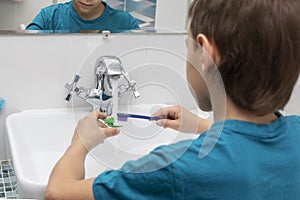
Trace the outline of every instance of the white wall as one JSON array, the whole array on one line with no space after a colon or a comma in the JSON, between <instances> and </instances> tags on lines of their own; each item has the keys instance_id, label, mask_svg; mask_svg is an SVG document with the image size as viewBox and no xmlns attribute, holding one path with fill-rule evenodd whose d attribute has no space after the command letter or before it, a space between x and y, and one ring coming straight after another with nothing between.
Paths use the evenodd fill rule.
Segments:
<instances>
[{"instance_id":1,"label":"white wall","mask_svg":"<svg viewBox=\"0 0 300 200\"><path fill-rule=\"evenodd\" d=\"M284 110L285 114L290 115L300 115L300 108L299 104L300 100L300 77L299 77L295 87L292 95L287 105Z\"/></svg>"},{"instance_id":2,"label":"white wall","mask_svg":"<svg viewBox=\"0 0 300 200\"><path fill-rule=\"evenodd\" d=\"M70 0L53 0L53 4L62 3L68 2Z\"/></svg>"},{"instance_id":3,"label":"white wall","mask_svg":"<svg viewBox=\"0 0 300 200\"><path fill-rule=\"evenodd\" d=\"M52 0L25 0L21 2L17 2L9 0L0 0L0 30L15 30L19 29L21 23L26 25L31 22L34 17L38 14L41 9L42 8L52 4Z\"/></svg>"},{"instance_id":4,"label":"white wall","mask_svg":"<svg viewBox=\"0 0 300 200\"><path fill-rule=\"evenodd\" d=\"M5 158L4 147L5 118L10 114L24 110L72 107L71 103L66 103L64 99L66 95L65 83L71 81L75 72L79 73L83 76L79 83L82 86L92 86L94 65L97 58L102 55L115 55L120 57L124 65L125 69L137 83L137 88L141 91L141 96L138 100L125 98L120 102L124 104L155 103L182 104L191 108L195 108L195 104L189 92L185 79L185 35L118 35L114 36L108 40L102 40L102 35L92 34L85 35L79 34L72 35L56 35L50 36L28 35L0 35L0 51L1 55L0 64L0 96L6 98L7 102L5 109L0 112L0 159ZM80 106L85 106L86 104L74 98L75 105Z\"/></svg>"},{"instance_id":5,"label":"white wall","mask_svg":"<svg viewBox=\"0 0 300 200\"><path fill-rule=\"evenodd\" d=\"M188 15L188 11L191 0L157 0L156 11L155 23L155 27L157 30L169 32L186 32L187 28Z\"/></svg>"},{"instance_id":6,"label":"white wall","mask_svg":"<svg viewBox=\"0 0 300 200\"><path fill-rule=\"evenodd\" d=\"M185 78L185 62L184 58L186 54L185 45L185 35L118 35L114 36L108 40L102 40L102 36L97 34L74 34L72 35L54 35L50 36L28 35L0 35L0 96L6 98L7 102L5 109L0 112L0 159L5 159L5 144L4 140L5 126L5 118L10 114L24 110L72 107L72 104L64 101L66 91L64 87L65 83L71 81L75 72L79 73L83 76L79 83L82 86L91 86L93 79L92 71L93 71L96 58L102 55L115 55L120 57L124 65L125 69L136 82L139 89L142 95L139 99L130 99L128 103L126 98L120 102L124 104L155 103L181 104L189 108L195 108L196 106L188 89ZM286 108L286 114L300 114L299 99L300 101L300 79L296 86L290 102ZM73 97L75 106L85 106L86 104Z\"/></svg>"}]
</instances>

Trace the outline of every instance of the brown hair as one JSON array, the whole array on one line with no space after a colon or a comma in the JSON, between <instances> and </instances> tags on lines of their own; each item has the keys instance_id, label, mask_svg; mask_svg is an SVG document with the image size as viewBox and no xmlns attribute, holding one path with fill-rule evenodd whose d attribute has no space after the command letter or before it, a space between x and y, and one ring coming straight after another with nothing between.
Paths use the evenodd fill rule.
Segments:
<instances>
[{"instance_id":1,"label":"brown hair","mask_svg":"<svg viewBox=\"0 0 300 200\"><path fill-rule=\"evenodd\" d=\"M208 40L216 45L221 57L221 62L219 68L224 84L226 92L236 105L257 115L264 115L284 108L290 97L294 86L298 78L300 70L300 0L194 0L189 13L191 21L190 27L194 40L201 33L207 36Z\"/></svg>"}]
</instances>

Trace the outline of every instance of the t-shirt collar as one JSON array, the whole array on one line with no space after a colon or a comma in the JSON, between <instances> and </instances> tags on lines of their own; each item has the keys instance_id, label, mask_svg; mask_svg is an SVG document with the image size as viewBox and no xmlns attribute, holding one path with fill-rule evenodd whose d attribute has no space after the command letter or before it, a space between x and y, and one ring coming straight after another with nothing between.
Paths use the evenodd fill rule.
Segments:
<instances>
[{"instance_id":1,"label":"t-shirt collar","mask_svg":"<svg viewBox=\"0 0 300 200\"><path fill-rule=\"evenodd\" d=\"M286 117L282 116L283 115L278 112L274 113L277 115L278 119L270 123L266 124L257 124L250 122L238 120L230 120L232 119L219 121L215 123L214 123L211 129L220 130L222 129L222 133L223 132L227 130L234 133L247 135L260 138L270 138L274 137L280 133L282 131L277 131L280 129L286 124Z\"/></svg>"}]
</instances>

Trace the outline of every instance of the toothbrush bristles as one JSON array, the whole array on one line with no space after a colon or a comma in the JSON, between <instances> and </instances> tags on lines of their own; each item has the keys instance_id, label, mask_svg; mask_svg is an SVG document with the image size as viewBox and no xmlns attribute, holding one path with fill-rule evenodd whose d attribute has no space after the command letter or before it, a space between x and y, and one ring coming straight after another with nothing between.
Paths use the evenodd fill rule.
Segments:
<instances>
[{"instance_id":1,"label":"toothbrush bristles","mask_svg":"<svg viewBox=\"0 0 300 200\"><path fill-rule=\"evenodd\" d=\"M125 122L129 119L126 117L122 116L118 116L117 120L120 121Z\"/></svg>"}]
</instances>

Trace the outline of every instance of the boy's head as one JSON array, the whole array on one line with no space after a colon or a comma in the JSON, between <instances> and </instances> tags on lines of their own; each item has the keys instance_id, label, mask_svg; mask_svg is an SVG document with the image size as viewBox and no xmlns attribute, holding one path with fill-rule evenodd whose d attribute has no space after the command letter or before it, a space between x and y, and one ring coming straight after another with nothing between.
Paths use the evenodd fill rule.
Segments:
<instances>
[{"instance_id":1,"label":"boy's head","mask_svg":"<svg viewBox=\"0 0 300 200\"><path fill-rule=\"evenodd\" d=\"M238 106L259 116L265 115L276 111L283 108L289 100L294 86L298 78L300 70L300 0L194 0L190 9L190 34L197 43L207 50L210 55L217 65L223 80L226 92L229 98ZM195 76L195 70L188 66L188 78L194 90L204 92L204 94L197 94L200 107L211 103L202 101L210 101L209 94L205 90L197 88L197 81L189 76ZM208 42L210 45L208 49L204 47Z\"/></svg>"}]
</instances>

